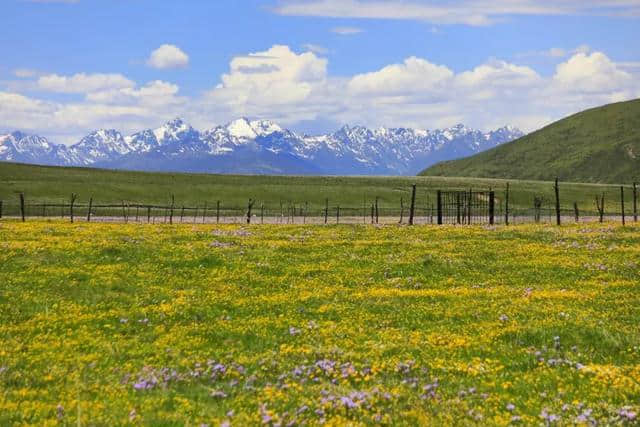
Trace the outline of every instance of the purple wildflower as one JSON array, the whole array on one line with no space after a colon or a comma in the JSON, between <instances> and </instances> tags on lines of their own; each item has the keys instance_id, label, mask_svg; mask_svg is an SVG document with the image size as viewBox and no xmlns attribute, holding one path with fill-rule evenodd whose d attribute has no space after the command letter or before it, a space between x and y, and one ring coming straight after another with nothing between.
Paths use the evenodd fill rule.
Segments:
<instances>
[{"instance_id":1,"label":"purple wildflower","mask_svg":"<svg viewBox=\"0 0 640 427\"><path fill-rule=\"evenodd\" d=\"M340 398L340 402L348 409L356 408L358 405L349 397L345 396Z\"/></svg>"},{"instance_id":2,"label":"purple wildflower","mask_svg":"<svg viewBox=\"0 0 640 427\"><path fill-rule=\"evenodd\" d=\"M58 420L62 420L64 416L64 409L62 405L60 404L58 404L56 408L57 418Z\"/></svg>"}]
</instances>

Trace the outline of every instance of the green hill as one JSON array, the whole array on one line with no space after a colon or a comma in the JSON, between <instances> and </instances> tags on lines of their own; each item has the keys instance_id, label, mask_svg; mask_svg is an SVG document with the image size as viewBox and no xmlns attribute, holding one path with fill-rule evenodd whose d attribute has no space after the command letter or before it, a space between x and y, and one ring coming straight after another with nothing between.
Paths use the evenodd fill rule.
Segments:
<instances>
[{"instance_id":1,"label":"green hill","mask_svg":"<svg viewBox=\"0 0 640 427\"><path fill-rule=\"evenodd\" d=\"M628 183L640 179L640 99L618 103L592 109L574 115L559 121L515 141L467 158L440 163L425 170L420 175L519 179L540 180L551 180L557 177L564 181L610 183Z\"/></svg>"}]
</instances>

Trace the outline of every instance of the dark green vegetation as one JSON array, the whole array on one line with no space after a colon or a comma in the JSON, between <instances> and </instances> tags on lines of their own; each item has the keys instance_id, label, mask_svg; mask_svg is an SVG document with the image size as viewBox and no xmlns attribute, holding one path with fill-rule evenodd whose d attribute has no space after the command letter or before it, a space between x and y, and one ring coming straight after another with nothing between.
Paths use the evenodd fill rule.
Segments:
<instances>
[{"instance_id":1,"label":"dark green vegetation","mask_svg":"<svg viewBox=\"0 0 640 427\"><path fill-rule=\"evenodd\" d=\"M279 202L302 204L308 202L310 207L318 212L324 205L327 197L332 208L339 204L343 208L368 208L375 197L379 197L380 208L386 210L399 208L401 197L407 207L411 196L411 184L417 183L417 208L422 209L435 203L435 190L484 190L494 188L498 205L503 202L507 180L492 179L425 177L345 177L255 176L153 173L36 166L19 164L0 163L0 198L5 204L5 215L17 206L18 192L23 192L28 202L67 203L72 192L78 195L78 204L86 203L91 196L98 203L120 203L124 201L134 203L168 204L173 193L177 205L201 206L206 202L210 207L219 199L225 207L245 208L250 197L272 210L279 209ZM595 211L595 195L606 193L607 211L619 208L620 186L571 183L561 183L561 200L563 209L573 210L573 202L578 202L582 211ZM513 209L532 209L534 197L543 197L545 209L550 207L554 199L552 182L511 180L510 204ZM627 208L631 208L631 188L626 190Z\"/></svg>"},{"instance_id":2,"label":"dark green vegetation","mask_svg":"<svg viewBox=\"0 0 640 427\"><path fill-rule=\"evenodd\" d=\"M640 99L609 105L585 111L562 120L510 143L467 158L440 163L423 171L420 175L437 176L458 176L545 180L550 180L558 177L562 180L580 182L625 183L640 179Z\"/></svg>"}]
</instances>

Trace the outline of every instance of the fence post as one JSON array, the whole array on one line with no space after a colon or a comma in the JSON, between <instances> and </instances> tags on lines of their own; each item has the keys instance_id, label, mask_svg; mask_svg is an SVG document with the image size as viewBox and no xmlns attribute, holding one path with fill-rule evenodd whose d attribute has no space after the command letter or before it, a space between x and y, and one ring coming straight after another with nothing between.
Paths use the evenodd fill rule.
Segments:
<instances>
[{"instance_id":1,"label":"fence post","mask_svg":"<svg viewBox=\"0 0 640 427\"><path fill-rule=\"evenodd\" d=\"M24 194L22 193L20 193L20 205L22 222L25 222L25 209Z\"/></svg>"},{"instance_id":2,"label":"fence post","mask_svg":"<svg viewBox=\"0 0 640 427\"><path fill-rule=\"evenodd\" d=\"M489 196L489 219L490 225L494 225L495 221L495 195L494 191L490 191Z\"/></svg>"},{"instance_id":3,"label":"fence post","mask_svg":"<svg viewBox=\"0 0 640 427\"><path fill-rule=\"evenodd\" d=\"M150 223L151 219L151 207L149 206L147 206L147 223Z\"/></svg>"},{"instance_id":4,"label":"fence post","mask_svg":"<svg viewBox=\"0 0 640 427\"><path fill-rule=\"evenodd\" d=\"M443 222L442 201L442 192L441 190L437 190L437 224L442 226Z\"/></svg>"},{"instance_id":5,"label":"fence post","mask_svg":"<svg viewBox=\"0 0 640 427\"><path fill-rule=\"evenodd\" d=\"M559 191L558 178L556 178L554 187L555 193L555 199L556 219L556 223L558 226L561 225L561 213L560 204Z\"/></svg>"},{"instance_id":6,"label":"fence post","mask_svg":"<svg viewBox=\"0 0 640 427\"><path fill-rule=\"evenodd\" d=\"M409 225L414 225L415 206L416 196L416 184L412 184L412 195L410 208Z\"/></svg>"},{"instance_id":7,"label":"fence post","mask_svg":"<svg viewBox=\"0 0 640 427\"><path fill-rule=\"evenodd\" d=\"M328 211L329 209L328 202L329 204L328 199L327 197L325 200L325 214L324 223L327 224L328 220Z\"/></svg>"},{"instance_id":8,"label":"fence post","mask_svg":"<svg viewBox=\"0 0 640 427\"><path fill-rule=\"evenodd\" d=\"M45 202L43 205L42 217L45 218L46 216L46 211L47 205Z\"/></svg>"},{"instance_id":9,"label":"fence post","mask_svg":"<svg viewBox=\"0 0 640 427\"><path fill-rule=\"evenodd\" d=\"M175 198L173 194L172 193L171 199L170 216L170 225L174 224L173 223L174 208L175 202Z\"/></svg>"},{"instance_id":10,"label":"fence post","mask_svg":"<svg viewBox=\"0 0 640 427\"><path fill-rule=\"evenodd\" d=\"M508 181L506 185L505 202L505 225L509 226L509 196L510 190Z\"/></svg>"},{"instance_id":11,"label":"fence post","mask_svg":"<svg viewBox=\"0 0 640 427\"><path fill-rule=\"evenodd\" d=\"M138 203L136 206L136 217L135 222L138 223L139 221L139 210L140 206Z\"/></svg>"},{"instance_id":12,"label":"fence post","mask_svg":"<svg viewBox=\"0 0 640 427\"><path fill-rule=\"evenodd\" d=\"M306 218L308 210L308 202L305 202L303 213L303 224L306 224Z\"/></svg>"},{"instance_id":13,"label":"fence post","mask_svg":"<svg viewBox=\"0 0 640 427\"><path fill-rule=\"evenodd\" d=\"M216 206L216 223L219 223L220 219L220 202L218 199Z\"/></svg>"},{"instance_id":14,"label":"fence post","mask_svg":"<svg viewBox=\"0 0 640 427\"><path fill-rule=\"evenodd\" d=\"M637 200L637 184L635 181L633 184L633 208L634 222L638 222ZM0 212L1 210L1 201L0 203ZM0 218L1 216L1 211L0 213Z\"/></svg>"},{"instance_id":15,"label":"fence post","mask_svg":"<svg viewBox=\"0 0 640 427\"><path fill-rule=\"evenodd\" d=\"M91 196L90 198L88 210L87 217L87 222L89 222L91 221L92 207L93 199Z\"/></svg>"},{"instance_id":16,"label":"fence post","mask_svg":"<svg viewBox=\"0 0 640 427\"><path fill-rule=\"evenodd\" d=\"M456 192L456 212L457 224L461 224L461 203L460 192Z\"/></svg>"},{"instance_id":17,"label":"fence post","mask_svg":"<svg viewBox=\"0 0 640 427\"><path fill-rule=\"evenodd\" d=\"M128 220L125 208L125 204L123 200L122 202L122 208L123 218L126 224L127 222L128 224Z\"/></svg>"},{"instance_id":18,"label":"fence post","mask_svg":"<svg viewBox=\"0 0 640 427\"><path fill-rule=\"evenodd\" d=\"M3 202L4 201L0 200L0 219L2 219L2 214Z\"/></svg>"},{"instance_id":19,"label":"fence post","mask_svg":"<svg viewBox=\"0 0 640 427\"><path fill-rule=\"evenodd\" d=\"M468 194L468 199L467 220L467 224L470 225L472 224L472 213L473 197L473 193L471 187Z\"/></svg>"},{"instance_id":20,"label":"fence post","mask_svg":"<svg viewBox=\"0 0 640 427\"><path fill-rule=\"evenodd\" d=\"M337 222L335 223L339 224L340 216L340 207L341 206L337 205L336 212L336 220Z\"/></svg>"},{"instance_id":21,"label":"fence post","mask_svg":"<svg viewBox=\"0 0 640 427\"><path fill-rule=\"evenodd\" d=\"M203 224L207 223L206 222L206 218L207 206L206 200L204 204L203 217Z\"/></svg>"},{"instance_id":22,"label":"fence post","mask_svg":"<svg viewBox=\"0 0 640 427\"><path fill-rule=\"evenodd\" d=\"M380 197L376 196L375 201L375 221L377 225L379 222L379 209L378 204L379 198Z\"/></svg>"},{"instance_id":23,"label":"fence post","mask_svg":"<svg viewBox=\"0 0 640 427\"><path fill-rule=\"evenodd\" d=\"M251 222L251 217L252 209L254 202L252 199L249 199L248 205L247 216L247 224L250 224Z\"/></svg>"},{"instance_id":24,"label":"fence post","mask_svg":"<svg viewBox=\"0 0 640 427\"><path fill-rule=\"evenodd\" d=\"M70 203L70 222L73 223L74 221L74 204L77 197L78 196L74 193L71 194Z\"/></svg>"},{"instance_id":25,"label":"fence post","mask_svg":"<svg viewBox=\"0 0 640 427\"><path fill-rule=\"evenodd\" d=\"M579 211L577 202L574 202L574 208L575 220L577 224L579 221Z\"/></svg>"},{"instance_id":26,"label":"fence post","mask_svg":"<svg viewBox=\"0 0 640 427\"><path fill-rule=\"evenodd\" d=\"M264 203L261 203L261 224L264 224Z\"/></svg>"},{"instance_id":27,"label":"fence post","mask_svg":"<svg viewBox=\"0 0 640 427\"><path fill-rule=\"evenodd\" d=\"M604 193L603 191L601 199L596 195L595 199L596 201L596 205L599 215L599 222L603 224L604 216Z\"/></svg>"},{"instance_id":28,"label":"fence post","mask_svg":"<svg viewBox=\"0 0 640 427\"><path fill-rule=\"evenodd\" d=\"M402 196L400 202L401 208L399 224L401 224L403 223L404 211L404 206L403 199Z\"/></svg>"},{"instance_id":29,"label":"fence post","mask_svg":"<svg viewBox=\"0 0 640 427\"><path fill-rule=\"evenodd\" d=\"M620 187L621 193L621 206L622 224L623 226L626 225L625 213L624 196L624 186L622 186Z\"/></svg>"}]
</instances>

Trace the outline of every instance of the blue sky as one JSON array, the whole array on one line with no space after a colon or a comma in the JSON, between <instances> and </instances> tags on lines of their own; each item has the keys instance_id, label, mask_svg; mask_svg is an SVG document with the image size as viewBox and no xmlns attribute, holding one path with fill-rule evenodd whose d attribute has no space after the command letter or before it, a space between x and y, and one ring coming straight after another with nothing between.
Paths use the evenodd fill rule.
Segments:
<instances>
[{"instance_id":1,"label":"blue sky","mask_svg":"<svg viewBox=\"0 0 640 427\"><path fill-rule=\"evenodd\" d=\"M552 0L541 2L522 0L467 1L387 0L192 0L187 2L139 0L3 0L0 33L0 129L36 132L68 144L95 128L114 127L126 133L157 125L180 115L202 130L241 116L272 119L295 130L314 133L332 130L345 123L381 126L443 127L462 122L484 130L510 123L529 131L578 110L605 103L640 97L640 0Z\"/></svg>"}]
</instances>

